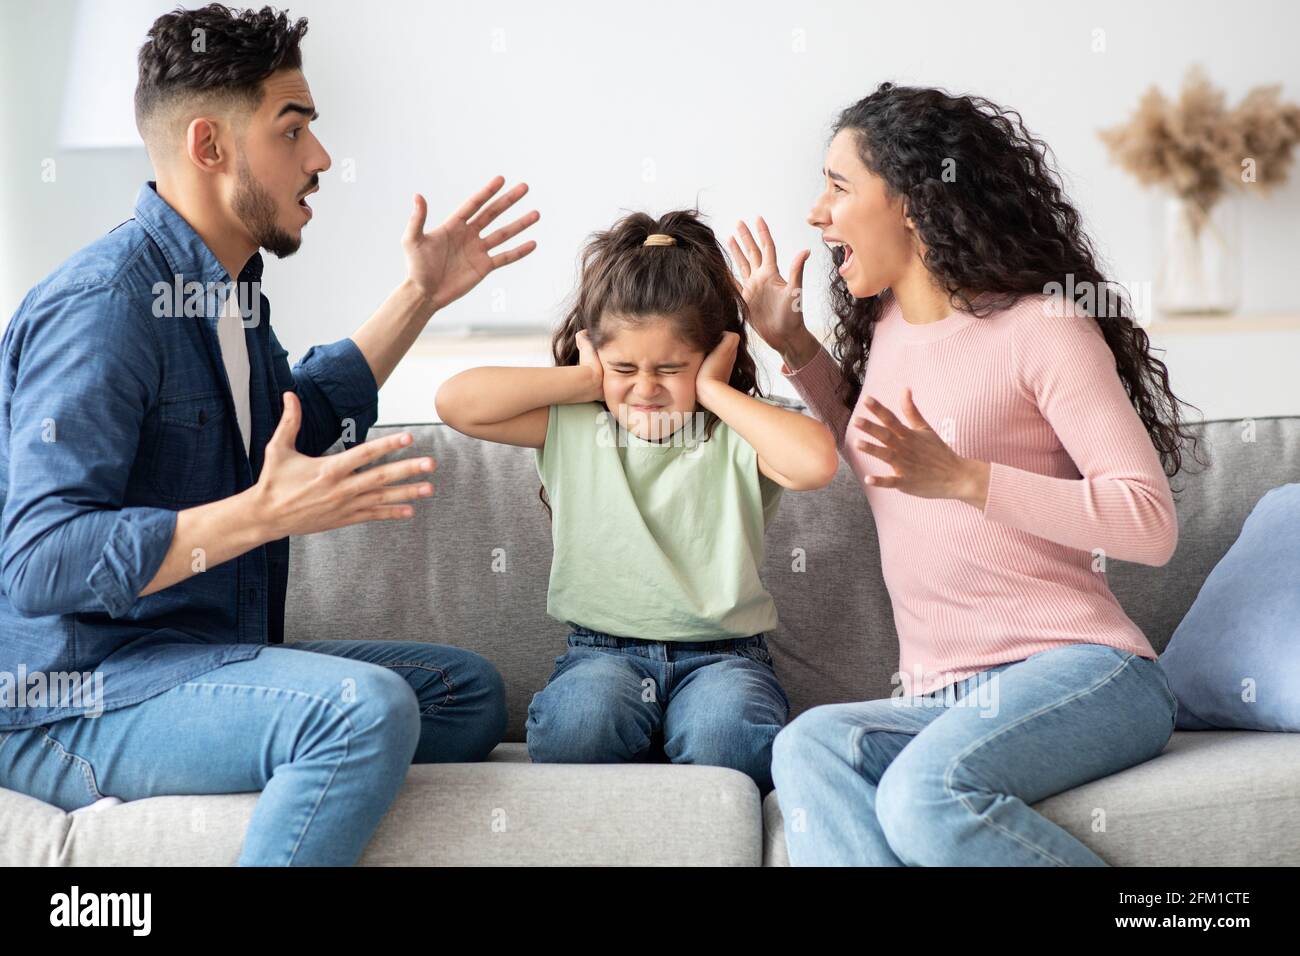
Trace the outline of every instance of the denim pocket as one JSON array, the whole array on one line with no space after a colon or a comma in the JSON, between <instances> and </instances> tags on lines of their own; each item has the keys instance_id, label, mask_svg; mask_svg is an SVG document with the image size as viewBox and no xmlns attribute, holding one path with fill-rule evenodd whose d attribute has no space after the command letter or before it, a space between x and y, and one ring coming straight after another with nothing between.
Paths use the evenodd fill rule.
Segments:
<instances>
[{"instance_id":1,"label":"denim pocket","mask_svg":"<svg viewBox=\"0 0 1300 956\"><path fill-rule=\"evenodd\" d=\"M201 395L163 401L158 408L150 476L156 492L165 502L196 505L212 498L220 488L224 472L229 463L226 445L226 411L222 395L213 392Z\"/></svg>"},{"instance_id":2,"label":"denim pocket","mask_svg":"<svg viewBox=\"0 0 1300 956\"><path fill-rule=\"evenodd\" d=\"M553 666L550 674L547 678L544 686L548 685L554 681L570 658L569 652L567 652L556 657L553 662Z\"/></svg>"},{"instance_id":3,"label":"denim pocket","mask_svg":"<svg viewBox=\"0 0 1300 956\"><path fill-rule=\"evenodd\" d=\"M749 639L737 643L734 648L736 655L752 660L770 667L775 664L763 637L759 636L757 640Z\"/></svg>"},{"instance_id":4,"label":"denim pocket","mask_svg":"<svg viewBox=\"0 0 1300 956\"><path fill-rule=\"evenodd\" d=\"M599 646L601 636L595 632L574 626L572 626L566 638L566 642L569 647L586 647Z\"/></svg>"},{"instance_id":5,"label":"denim pocket","mask_svg":"<svg viewBox=\"0 0 1300 956\"><path fill-rule=\"evenodd\" d=\"M577 661L598 653L608 653L610 649L570 640L566 651L555 658L551 674L546 681L549 686L561 673Z\"/></svg>"},{"instance_id":6,"label":"denim pocket","mask_svg":"<svg viewBox=\"0 0 1300 956\"><path fill-rule=\"evenodd\" d=\"M94 770L86 759L65 749L61 743L49 735L49 726L39 726L31 729L13 732L4 740L5 749L0 755L0 786L20 792L69 812L93 804L104 796L98 788Z\"/></svg>"}]
</instances>

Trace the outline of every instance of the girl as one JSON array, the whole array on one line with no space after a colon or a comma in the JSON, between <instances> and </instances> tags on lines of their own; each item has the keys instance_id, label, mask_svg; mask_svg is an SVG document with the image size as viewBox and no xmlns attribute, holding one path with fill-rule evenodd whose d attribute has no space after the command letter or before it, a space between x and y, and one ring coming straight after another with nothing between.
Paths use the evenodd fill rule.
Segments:
<instances>
[{"instance_id":1,"label":"girl","mask_svg":"<svg viewBox=\"0 0 1300 956\"><path fill-rule=\"evenodd\" d=\"M771 743L787 719L789 703L775 675L765 637L777 624L776 608L760 579L765 526L774 515L781 491L823 488L833 480L838 462L834 438L823 423L758 397L755 363L746 348L745 301L715 235L692 209L659 218L634 213L594 236L584 252L576 302L552 341L556 368L476 368L453 377L440 388L435 401L441 420L467 435L534 448L555 544L546 611L569 626L568 649L529 708L526 729L530 757L536 762L622 763L662 755L672 762L725 766L746 772L765 795L771 788Z\"/></svg>"},{"instance_id":2,"label":"girl","mask_svg":"<svg viewBox=\"0 0 1300 956\"><path fill-rule=\"evenodd\" d=\"M800 715L776 740L773 770L793 864L940 865L1103 865L1104 832L1086 844L1030 808L1037 801L1159 755L1173 732L1176 704L1153 647L1112 596L1104 574L1108 558L1163 566L1176 548L1177 520L1167 476L1178 472L1186 439L1167 374L1118 292L1102 275L1079 217L1019 116L980 98L887 84L841 113L825 159L825 186L807 219L834 249L835 359L809 332L795 307L807 251L796 256L788 285L776 272L774 243L761 219L757 243L742 222L738 254L753 327L786 359L782 371L832 432L864 488L876 524L901 652L896 694L888 699L815 707Z\"/></svg>"}]
</instances>

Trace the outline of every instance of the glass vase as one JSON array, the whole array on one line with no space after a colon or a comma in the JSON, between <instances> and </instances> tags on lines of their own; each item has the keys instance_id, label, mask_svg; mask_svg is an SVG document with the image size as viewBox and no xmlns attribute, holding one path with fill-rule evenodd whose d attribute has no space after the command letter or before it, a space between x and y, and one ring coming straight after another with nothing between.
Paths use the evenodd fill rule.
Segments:
<instances>
[{"instance_id":1,"label":"glass vase","mask_svg":"<svg viewBox=\"0 0 1300 956\"><path fill-rule=\"evenodd\" d=\"M1241 275L1238 201L1232 196L1222 196L1207 209L1195 200L1174 196L1165 199L1162 259L1156 289L1158 306L1161 312L1179 315L1220 315L1234 311L1239 304Z\"/></svg>"}]
</instances>

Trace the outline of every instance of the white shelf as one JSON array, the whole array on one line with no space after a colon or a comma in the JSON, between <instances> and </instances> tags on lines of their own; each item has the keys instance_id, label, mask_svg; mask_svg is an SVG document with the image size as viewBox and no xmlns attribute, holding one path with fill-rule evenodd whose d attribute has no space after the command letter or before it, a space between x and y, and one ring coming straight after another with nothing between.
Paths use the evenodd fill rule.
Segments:
<instances>
[{"instance_id":1,"label":"white shelf","mask_svg":"<svg viewBox=\"0 0 1300 956\"><path fill-rule=\"evenodd\" d=\"M1209 315L1184 315L1161 317L1154 320L1145 327L1148 334L1207 335L1234 335L1242 333L1275 333L1300 332L1300 314L1236 315L1213 314Z\"/></svg>"},{"instance_id":2,"label":"white shelf","mask_svg":"<svg viewBox=\"0 0 1300 956\"><path fill-rule=\"evenodd\" d=\"M541 332L498 334L426 334L417 339L409 352L409 356L442 357L487 354L505 354L514 355L540 352L546 354L550 352L551 332Z\"/></svg>"}]
</instances>

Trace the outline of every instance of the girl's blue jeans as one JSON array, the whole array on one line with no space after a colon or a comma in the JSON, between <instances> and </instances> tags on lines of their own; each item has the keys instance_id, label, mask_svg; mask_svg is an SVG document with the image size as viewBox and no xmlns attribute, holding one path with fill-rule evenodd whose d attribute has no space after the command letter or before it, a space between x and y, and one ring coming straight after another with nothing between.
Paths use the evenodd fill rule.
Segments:
<instances>
[{"instance_id":1,"label":"girl's blue jeans","mask_svg":"<svg viewBox=\"0 0 1300 956\"><path fill-rule=\"evenodd\" d=\"M1037 801L1146 761L1160 753L1173 733L1178 705L1160 663L1109 646L1080 642L997 666L930 694L815 707L800 715L776 738L772 768L792 865L943 866L1106 866L1105 861L1072 835L1030 808ZM1106 807L1098 806L1086 825L1104 829Z\"/></svg>"},{"instance_id":2,"label":"girl's blue jeans","mask_svg":"<svg viewBox=\"0 0 1300 956\"><path fill-rule=\"evenodd\" d=\"M532 698L525 727L529 754L534 763L611 763L659 760L727 767L739 770L753 778L763 796L771 790L771 745L787 719L790 704L775 675L764 635L702 642L656 641L607 635L571 624L567 652L559 657L547 685Z\"/></svg>"},{"instance_id":3,"label":"girl's blue jeans","mask_svg":"<svg viewBox=\"0 0 1300 956\"><path fill-rule=\"evenodd\" d=\"M0 732L0 785L73 812L109 795L128 801L163 795L261 792L247 828L238 862L242 865L350 865L356 863L403 783L410 763L480 761L500 742L507 725L504 685L496 669L482 656L456 647L406 641L324 640L266 646L252 659L226 664L139 703L95 716L78 716L29 729Z\"/></svg>"}]
</instances>

